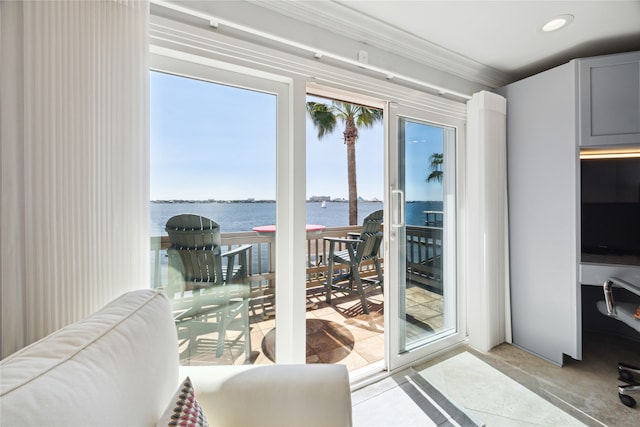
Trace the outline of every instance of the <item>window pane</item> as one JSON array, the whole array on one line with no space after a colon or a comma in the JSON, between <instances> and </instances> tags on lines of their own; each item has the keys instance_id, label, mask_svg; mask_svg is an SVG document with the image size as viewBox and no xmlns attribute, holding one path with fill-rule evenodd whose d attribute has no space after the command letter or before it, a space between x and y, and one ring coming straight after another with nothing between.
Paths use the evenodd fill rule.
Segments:
<instances>
[{"instance_id":1,"label":"window pane","mask_svg":"<svg viewBox=\"0 0 640 427\"><path fill-rule=\"evenodd\" d=\"M405 185L405 212L406 234L405 260L406 280L402 304L404 311L400 351L406 351L424 344L438 336L455 331L455 300L456 290L455 281L447 276L447 265L453 256L454 245L448 246L448 229L456 225L449 219L454 218L455 207L450 205L445 189L454 187L445 185L455 176L455 171L449 169L454 163L448 157L454 153L447 149L446 138L451 136L454 130L400 118L400 142L403 152L401 169Z\"/></svg>"},{"instance_id":2,"label":"window pane","mask_svg":"<svg viewBox=\"0 0 640 427\"><path fill-rule=\"evenodd\" d=\"M274 326L273 253L273 233L256 233L254 227L276 224L276 95L159 72L151 72L151 173L150 204L152 251L152 287L165 289L172 299L180 343L181 364L244 364L248 358L251 363L273 363L273 346L263 349ZM238 254L230 255L231 250L238 250Z\"/></svg>"}]
</instances>

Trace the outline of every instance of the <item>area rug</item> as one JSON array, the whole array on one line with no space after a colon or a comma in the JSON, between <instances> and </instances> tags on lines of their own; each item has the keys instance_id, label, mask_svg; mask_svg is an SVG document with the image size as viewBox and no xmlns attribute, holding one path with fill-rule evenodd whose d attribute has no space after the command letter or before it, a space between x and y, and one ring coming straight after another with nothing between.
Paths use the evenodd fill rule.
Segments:
<instances>
[{"instance_id":1,"label":"area rug","mask_svg":"<svg viewBox=\"0 0 640 427\"><path fill-rule=\"evenodd\" d=\"M339 363L352 352L355 344L355 339L349 329L339 323L323 319L306 319L306 334L307 340L306 359L307 363ZM262 342L262 350L266 357L273 362L275 362L275 328L272 328L265 336Z\"/></svg>"}]
</instances>

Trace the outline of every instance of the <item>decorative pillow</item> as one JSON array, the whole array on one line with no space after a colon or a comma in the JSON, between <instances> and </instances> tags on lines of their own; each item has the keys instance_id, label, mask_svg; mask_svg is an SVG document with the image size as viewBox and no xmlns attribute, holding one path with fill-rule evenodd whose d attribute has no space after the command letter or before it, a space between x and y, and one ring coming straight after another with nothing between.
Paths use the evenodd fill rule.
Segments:
<instances>
[{"instance_id":1,"label":"decorative pillow","mask_svg":"<svg viewBox=\"0 0 640 427\"><path fill-rule=\"evenodd\" d=\"M210 427L200 406L195 397L195 391L188 376L181 385L176 393L156 426L159 427L174 426L197 427Z\"/></svg>"}]
</instances>

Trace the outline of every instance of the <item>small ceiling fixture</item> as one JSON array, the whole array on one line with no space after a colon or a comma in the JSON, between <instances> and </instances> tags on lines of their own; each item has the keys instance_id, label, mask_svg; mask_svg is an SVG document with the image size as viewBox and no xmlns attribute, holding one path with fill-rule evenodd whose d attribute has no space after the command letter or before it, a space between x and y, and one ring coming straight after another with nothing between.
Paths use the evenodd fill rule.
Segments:
<instances>
[{"instance_id":1,"label":"small ceiling fixture","mask_svg":"<svg viewBox=\"0 0 640 427\"><path fill-rule=\"evenodd\" d=\"M541 28L543 32L553 32L565 27L573 21L574 16L569 14L562 14L564 15L559 15L552 18L545 23Z\"/></svg>"}]
</instances>

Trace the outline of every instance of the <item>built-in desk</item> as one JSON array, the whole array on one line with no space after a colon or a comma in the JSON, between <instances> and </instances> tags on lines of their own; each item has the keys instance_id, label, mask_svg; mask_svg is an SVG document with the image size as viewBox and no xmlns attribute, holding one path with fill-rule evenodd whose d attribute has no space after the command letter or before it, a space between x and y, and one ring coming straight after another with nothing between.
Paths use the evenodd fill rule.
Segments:
<instances>
[{"instance_id":1,"label":"built-in desk","mask_svg":"<svg viewBox=\"0 0 640 427\"><path fill-rule=\"evenodd\" d=\"M579 268L579 282L583 285L587 285L602 286L609 277L615 277L633 283L640 283L640 266L635 266L616 264L606 264L584 263L580 263Z\"/></svg>"},{"instance_id":2,"label":"built-in desk","mask_svg":"<svg viewBox=\"0 0 640 427\"><path fill-rule=\"evenodd\" d=\"M618 336L634 340L639 340L638 334L623 323L608 317L599 312L596 306L597 301L604 300L603 285L609 277L616 277L631 283L640 283L640 266L634 266L611 264L580 263L579 267L580 287L580 311L581 319L579 323L579 332L582 336L586 331ZM640 298L622 289L614 290L614 300L619 301L633 302L640 304Z\"/></svg>"}]
</instances>

